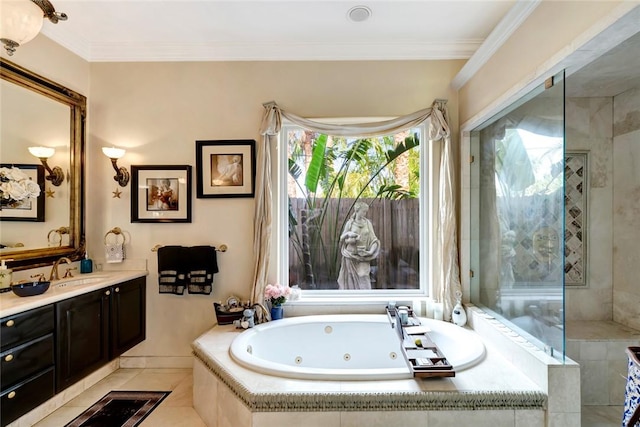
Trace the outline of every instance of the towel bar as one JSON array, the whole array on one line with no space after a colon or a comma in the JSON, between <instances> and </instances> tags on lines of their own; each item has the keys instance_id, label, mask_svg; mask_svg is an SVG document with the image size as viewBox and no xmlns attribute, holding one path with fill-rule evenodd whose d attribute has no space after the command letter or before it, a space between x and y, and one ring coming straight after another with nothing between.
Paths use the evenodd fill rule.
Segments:
<instances>
[{"instance_id":1,"label":"towel bar","mask_svg":"<svg viewBox=\"0 0 640 427\"><path fill-rule=\"evenodd\" d=\"M228 248L227 245L223 244L219 245L221 246L216 247L216 251L219 252L226 252ZM152 252L157 252L159 248L163 247L165 245L161 245L160 244L156 245L152 248L151 249Z\"/></svg>"}]
</instances>

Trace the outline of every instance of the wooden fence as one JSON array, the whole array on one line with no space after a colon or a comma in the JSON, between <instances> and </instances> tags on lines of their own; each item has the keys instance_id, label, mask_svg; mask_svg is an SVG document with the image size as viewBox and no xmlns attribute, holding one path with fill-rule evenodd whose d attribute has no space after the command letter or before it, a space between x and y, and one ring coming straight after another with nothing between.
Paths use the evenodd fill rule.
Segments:
<instances>
[{"instance_id":1,"label":"wooden fence","mask_svg":"<svg viewBox=\"0 0 640 427\"><path fill-rule=\"evenodd\" d=\"M380 199L359 199L370 205L367 217L372 223L381 248L378 258L372 262L372 288L381 289L419 289L419 199L394 200ZM289 267L290 285L298 285L304 289L337 289L337 278L340 266L339 238L348 216L353 214L354 199L339 199L317 200L316 205L325 209L307 210L310 240L311 266L314 277L313 281L306 279L304 265L300 250L303 210L307 208L305 198L289 198L291 213L298 223L290 234L289 255Z\"/></svg>"}]
</instances>

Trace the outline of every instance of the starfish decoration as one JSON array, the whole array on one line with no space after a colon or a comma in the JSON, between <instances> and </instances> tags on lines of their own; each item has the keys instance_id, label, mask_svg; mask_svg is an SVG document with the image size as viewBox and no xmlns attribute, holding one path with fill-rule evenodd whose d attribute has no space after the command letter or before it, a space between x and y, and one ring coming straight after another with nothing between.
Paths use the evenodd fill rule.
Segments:
<instances>
[{"instance_id":1,"label":"starfish decoration","mask_svg":"<svg viewBox=\"0 0 640 427\"><path fill-rule=\"evenodd\" d=\"M116 190L111 193L113 193L113 197L111 198L120 198L121 194L122 194L120 190L117 187Z\"/></svg>"},{"instance_id":2,"label":"starfish decoration","mask_svg":"<svg viewBox=\"0 0 640 427\"><path fill-rule=\"evenodd\" d=\"M46 197L51 198L55 198L55 191L49 188L45 191L46 195Z\"/></svg>"}]
</instances>

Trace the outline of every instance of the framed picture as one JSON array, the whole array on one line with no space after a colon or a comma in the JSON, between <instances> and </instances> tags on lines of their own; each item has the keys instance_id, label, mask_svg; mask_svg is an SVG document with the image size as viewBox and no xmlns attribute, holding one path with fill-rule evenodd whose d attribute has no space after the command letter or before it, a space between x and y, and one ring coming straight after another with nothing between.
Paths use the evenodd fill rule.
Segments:
<instances>
[{"instance_id":1,"label":"framed picture","mask_svg":"<svg viewBox=\"0 0 640 427\"><path fill-rule=\"evenodd\" d=\"M43 165L25 164L1 164L0 167L7 168L17 168L28 177L27 179L34 181L40 188L40 194L35 198L30 198L15 202L7 203L4 199L0 210L0 221L21 221L44 222L45 218L45 174Z\"/></svg>"},{"instance_id":2,"label":"framed picture","mask_svg":"<svg viewBox=\"0 0 640 427\"><path fill-rule=\"evenodd\" d=\"M196 141L197 198L228 197L254 197L255 167L255 140L216 140L214 141Z\"/></svg>"},{"instance_id":3,"label":"framed picture","mask_svg":"<svg viewBox=\"0 0 640 427\"><path fill-rule=\"evenodd\" d=\"M191 165L170 165L140 166L132 165L131 222L146 222L150 223L157 222L191 222Z\"/></svg>"}]
</instances>

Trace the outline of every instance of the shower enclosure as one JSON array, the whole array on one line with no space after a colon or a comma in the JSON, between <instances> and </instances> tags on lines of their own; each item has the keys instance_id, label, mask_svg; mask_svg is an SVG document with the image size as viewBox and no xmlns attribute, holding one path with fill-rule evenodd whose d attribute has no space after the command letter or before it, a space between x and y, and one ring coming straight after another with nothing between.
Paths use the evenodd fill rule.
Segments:
<instances>
[{"instance_id":1,"label":"shower enclosure","mask_svg":"<svg viewBox=\"0 0 640 427\"><path fill-rule=\"evenodd\" d=\"M566 268L579 268L577 263L565 267L565 241L572 229L565 227L565 176L582 171L573 169L565 160L564 121L564 77L562 73L547 80L544 85L486 122L471 132L471 232L471 302L489 311L550 354L564 357L564 287Z\"/></svg>"}]
</instances>

